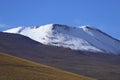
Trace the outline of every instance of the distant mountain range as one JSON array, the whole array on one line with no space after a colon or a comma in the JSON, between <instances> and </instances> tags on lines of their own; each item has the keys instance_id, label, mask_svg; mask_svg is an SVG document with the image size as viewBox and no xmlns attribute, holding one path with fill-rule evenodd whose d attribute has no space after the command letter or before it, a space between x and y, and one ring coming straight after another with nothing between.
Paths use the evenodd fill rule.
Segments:
<instances>
[{"instance_id":1,"label":"distant mountain range","mask_svg":"<svg viewBox=\"0 0 120 80\"><path fill-rule=\"evenodd\" d=\"M34 40L46 45L58 46L60 47L69 48L73 50L79 50L93 52L97 52L111 54L118 54L116 55L120 54L120 41L114 38L98 29L88 26L76 27L71 27L66 25L56 24L50 24L41 26L25 27L19 27L11 29L4 31L3 32L19 34L26 36Z\"/></svg>"}]
</instances>

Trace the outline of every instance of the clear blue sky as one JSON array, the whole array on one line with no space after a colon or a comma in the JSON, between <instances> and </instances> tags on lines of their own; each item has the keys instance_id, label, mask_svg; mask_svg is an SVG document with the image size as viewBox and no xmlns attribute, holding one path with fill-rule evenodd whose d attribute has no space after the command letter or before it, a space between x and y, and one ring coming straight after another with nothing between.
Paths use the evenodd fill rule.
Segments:
<instances>
[{"instance_id":1,"label":"clear blue sky","mask_svg":"<svg viewBox=\"0 0 120 80\"><path fill-rule=\"evenodd\" d=\"M120 39L120 0L0 0L0 31L10 28L18 26L27 26L42 25L52 23L66 24L67 25L73 26L90 25L98 28L111 35L116 38Z\"/></svg>"}]
</instances>

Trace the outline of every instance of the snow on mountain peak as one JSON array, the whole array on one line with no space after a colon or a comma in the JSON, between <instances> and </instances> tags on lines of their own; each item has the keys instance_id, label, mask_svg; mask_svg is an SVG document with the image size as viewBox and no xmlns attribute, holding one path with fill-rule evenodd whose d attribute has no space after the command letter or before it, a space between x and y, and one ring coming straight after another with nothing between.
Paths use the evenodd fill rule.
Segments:
<instances>
[{"instance_id":1,"label":"snow on mountain peak","mask_svg":"<svg viewBox=\"0 0 120 80\"><path fill-rule=\"evenodd\" d=\"M81 26L78 28L82 28L84 30L91 30L89 29L94 30L100 30L98 28L88 25L84 25L86 26Z\"/></svg>"},{"instance_id":2,"label":"snow on mountain peak","mask_svg":"<svg viewBox=\"0 0 120 80\"><path fill-rule=\"evenodd\" d=\"M25 27L19 27L4 31L5 32L12 33L16 33L21 34L30 38L43 44L48 45L59 46L69 48L76 50L81 50L97 52L105 52L110 53L119 54L120 50L120 41L117 40L104 33L98 29L93 27L88 26L90 25L79 27L81 28L75 27L70 27L66 25L56 24L50 24L41 26Z\"/></svg>"}]
</instances>

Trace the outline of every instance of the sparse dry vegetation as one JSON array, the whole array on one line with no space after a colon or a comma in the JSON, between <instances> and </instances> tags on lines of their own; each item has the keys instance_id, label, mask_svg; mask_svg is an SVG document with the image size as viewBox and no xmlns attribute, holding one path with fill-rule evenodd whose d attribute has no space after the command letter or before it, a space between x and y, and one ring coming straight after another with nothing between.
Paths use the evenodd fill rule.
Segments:
<instances>
[{"instance_id":1,"label":"sparse dry vegetation","mask_svg":"<svg viewBox=\"0 0 120 80\"><path fill-rule=\"evenodd\" d=\"M15 57L4 53L0 53L0 80L96 80L94 79L83 76L78 75L73 73L71 73L64 71L54 68L50 67L40 64L27 60Z\"/></svg>"}]
</instances>

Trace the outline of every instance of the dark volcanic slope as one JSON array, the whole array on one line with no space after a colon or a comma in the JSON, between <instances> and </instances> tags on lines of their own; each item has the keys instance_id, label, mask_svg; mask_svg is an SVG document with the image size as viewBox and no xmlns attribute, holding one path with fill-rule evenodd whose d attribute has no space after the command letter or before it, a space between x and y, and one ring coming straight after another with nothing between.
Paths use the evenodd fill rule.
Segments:
<instances>
[{"instance_id":1,"label":"dark volcanic slope","mask_svg":"<svg viewBox=\"0 0 120 80\"><path fill-rule=\"evenodd\" d=\"M40 63L45 64L52 66L69 71L71 71L79 74L88 76L98 78L96 79L103 80L120 80L120 56L112 55L101 54L97 53L93 53L78 51L73 51L69 49L61 48L50 46L46 46L32 40L26 37L16 34L0 33L0 52L6 52L12 55L14 55L23 58L35 61Z\"/></svg>"}]
</instances>

